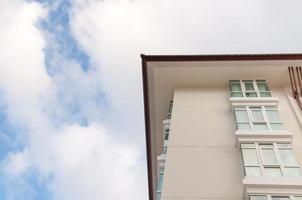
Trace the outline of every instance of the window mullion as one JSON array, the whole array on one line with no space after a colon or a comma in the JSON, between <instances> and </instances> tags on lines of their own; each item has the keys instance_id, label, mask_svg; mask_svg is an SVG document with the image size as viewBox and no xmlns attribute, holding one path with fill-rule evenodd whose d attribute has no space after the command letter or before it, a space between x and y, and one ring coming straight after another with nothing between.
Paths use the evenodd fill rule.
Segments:
<instances>
[{"instance_id":1,"label":"window mullion","mask_svg":"<svg viewBox=\"0 0 302 200\"><path fill-rule=\"evenodd\" d=\"M241 79L240 82L241 88L243 95L243 97L246 97L246 92L245 88L244 83Z\"/></svg>"},{"instance_id":2,"label":"window mullion","mask_svg":"<svg viewBox=\"0 0 302 200\"><path fill-rule=\"evenodd\" d=\"M257 153L258 163L260 167L261 175L262 176L264 176L264 169L262 160L261 153L259 150L259 146L258 143L255 143L256 153Z\"/></svg>"},{"instance_id":3,"label":"window mullion","mask_svg":"<svg viewBox=\"0 0 302 200\"><path fill-rule=\"evenodd\" d=\"M251 109L250 111L249 106L246 106L246 110L248 115L250 125L252 130L254 130L254 126L253 123Z\"/></svg>"},{"instance_id":4,"label":"window mullion","mask_svg":"<svg viewBox=\"0 0 302 200\"><path fill-rule=\"evenodd\" d=\"M281 158L279 153L279 149L278 148L277 143L273 143L273 149L276 159L281 171L281 173L283 177L285 176L285 172L284 167L282 163Z\"/></svg>"},{"instance_id":5,"label":"window mullion","mask_svg":"<svg viewBox=\"0 0 302 200\"><path fill-rule=\"evenodd\" d=\"M272 130L271 126L268 119L265 108L264 106L261 106L261 111L265 122L269 130Z\"/></svg>"},{"instance_id":6,"label":"window mullion","mask_svg":"<svg viewBox=\"0 0 302 200\"><path fill-rule=\"evenodd\" d=\"M260 94L260 92L258 88L256 80L253 80L253 82L254 88L257 94L257 97L261 97Z\"/></svg>"}]
</instances>

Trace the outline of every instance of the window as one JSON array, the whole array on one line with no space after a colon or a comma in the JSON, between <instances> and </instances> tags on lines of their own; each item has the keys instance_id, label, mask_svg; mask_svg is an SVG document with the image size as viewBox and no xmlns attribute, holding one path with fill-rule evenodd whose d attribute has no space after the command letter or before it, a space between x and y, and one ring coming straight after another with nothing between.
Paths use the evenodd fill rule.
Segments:
<instances>
[{"instance_id":1,"label":"window","mask_svg":"<svg viewBox=\"0 0 302 200\"><path fill-rule=\"evenodd\" d=\"M172 99L169 103L168 115L168 119L171 119L173 106L173 102Z\"/></svg>"},{"instance_id":2,"label":"window","mask_svg":"<svg viewBox=\"0 0 302 200\"><path fill-rule=\"evenodd\" d=\"M241 144L241 152L243 161L244 171L246 176L257 176L278 177L284 176L286 177L297 176L301 176L301 172L292 150L290 143L247 143L245 144Z\"/></svg>"},{"instance_id":3,"label":"window","mask_svg":"<svg viewBox=\"0 0 302 200\"><path fill-rule=\"evenodd\" d=\"M166 127L164 131L164 140L168 140L169 136L169 134L170 128L168 127Z\"/></svg>"},{"instance_id":4,"label":"window","mask_svg":"<svg viewBox=\"0 0 302 200\"><path fill-rule=\"evenodd\" d=\"M167 145L168 141L166 140L164 141L163 150L163 154L167 154Z\"/></svg>"},{"instance_id":5,"label":"window","mask_svg":"<svg viewBox=\"0 0 302 200\"><path fill-rule=\"evenodd\" d=\"M230 80L229 83L231 93L231 97L271 97L271 93L269 90L269 88L265 80Z\"/></svg>"},{"instance_id":6,"label":"window","mask_svg":"<svg viewBox=\"0 0 302 200\"><path fill-rule=\"evenodd\" d=\"M239 106L234 108L235 117L236 123L236 129L239 130L284 130L284 127L280 119L277 111L277 107L273 106Z\"/></svg>"},{"instance_id":7,"label":"window","mask_svg":"<svg viewBox=\"0 0 302 200\"><path fill-rule=\"evenodd\" d=\"M167 153L167 146L169 137L170 127L169 125L165 125L163 135L164 133L164 140L162 153L165 154Z\"/></svg>"},{"instance_id":8,"label":"window","mask_svg":"<svg viewBox=\"0 0 302 200\"><path fill-rule=\"evenodd\" d=\"M158 179L157 192L156 190L157 195L156 199L159 200L161 199L161 194L163 181L164 173L164 168L160 168L159 170Z\"/></svg>"},{"instance_id":9,"label":"window","mask_svg":"<svg viewBox=\"0 0 302 200\"><path fill-rule=\"evenodd\" d=\"M302 196L286 195L288 196L267 195L250 195L249 199L252 200L302 200Z\"/></svg>"}]
</instances>

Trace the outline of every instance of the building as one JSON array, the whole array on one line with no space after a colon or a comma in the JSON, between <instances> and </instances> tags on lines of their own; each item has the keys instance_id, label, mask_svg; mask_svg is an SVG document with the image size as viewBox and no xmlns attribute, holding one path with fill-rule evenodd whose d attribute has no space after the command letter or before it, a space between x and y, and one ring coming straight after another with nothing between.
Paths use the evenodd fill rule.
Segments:
<instances>
[{"instance_id":1,"label":"building","mask_svg":"<svg viewBox=\"0 0 302 200\"><path fill-rule=\"evenodd\" d=\"M238 200L242 199L259 200L302 200L302 178L301 174L302 160L302 104L300 100L302 91L302 74L300 66L302 66L302 54L274 54L272 55L220 55L180 56L162 56L142 55L142 62L144 93L146 132L146 141L150 200Z\"/></svg>"}]
</instances>

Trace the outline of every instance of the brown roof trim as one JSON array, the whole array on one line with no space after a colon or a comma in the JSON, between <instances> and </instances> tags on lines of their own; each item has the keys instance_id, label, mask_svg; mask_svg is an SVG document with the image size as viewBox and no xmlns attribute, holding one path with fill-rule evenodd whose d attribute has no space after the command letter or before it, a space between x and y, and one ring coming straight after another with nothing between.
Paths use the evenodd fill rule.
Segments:
<instances>
[{"instance_id":1,"label":"brown roof trim","mask_svg":"<svg viewBox=\"0 0 302 200\"><path fill-rule=\"evenodd\" d=\"M296 54L228 54L206 55L147 55L141 54L142 61L143 60L147 62L153 62L158 61L162 62L175 61L229 61L260 60L298 60L302 59L302 54L298 53Z\"/></svg>"},{"instance_id":2,"label":"brown roof trim","mask_svg":"<svg viewBox=\"0 0 302 200\"><path fill-rule=\"evenodd\" d=\"M143 84L144 104L145 126L146 146L147 160L148 178L149 200L154 200L153 189L152 164L152 160L150 124L149 101L148 83L148 79L147 62L164 62L187 61L236 61L271 60L302 60L302 54L298 53L296 54L232 54L226 55L228 54L206 55L147 55L141 54L142 64L142 76Z\"/></svg>"},{"instance_id":3,"label":"brown roof trim","mask_svg":"<svg viewBox=\"0 0 302 200\"><path fill-rule=\"evenodd\" d=\"M142 59L142 70L143 90L144 105L145 123L145 135L146 145L147 163L148 183L149 196L149 200L153 200L153 189L152 160L151 141L150 134L151 136L150 129L150 122L149 105L149 101L148 82L148 76L146 60L144 59Z\"/></svg>"}]
</instances>

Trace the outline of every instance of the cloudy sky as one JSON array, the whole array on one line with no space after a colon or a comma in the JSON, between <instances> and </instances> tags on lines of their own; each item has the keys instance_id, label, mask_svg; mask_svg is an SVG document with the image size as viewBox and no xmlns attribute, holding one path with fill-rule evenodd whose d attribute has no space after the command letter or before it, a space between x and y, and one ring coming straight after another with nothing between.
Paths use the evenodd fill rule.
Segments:
<instances>
[{"instance_id":1,"label":"cloudy sky","mask_svg":"<svg viewBox=\"0 0 302 200\"><path fill-rule=\"evenodd\" d=\"M300 0L231 0L225 1L215 0L37 0L0 0L0 200L11 200L147 200L147 186L145 152L142 89L140 63L140 54L190 54L239 53L283 53L302 52L302 19L301 10L302 4Z\"/></svg>"}]
</instances>

